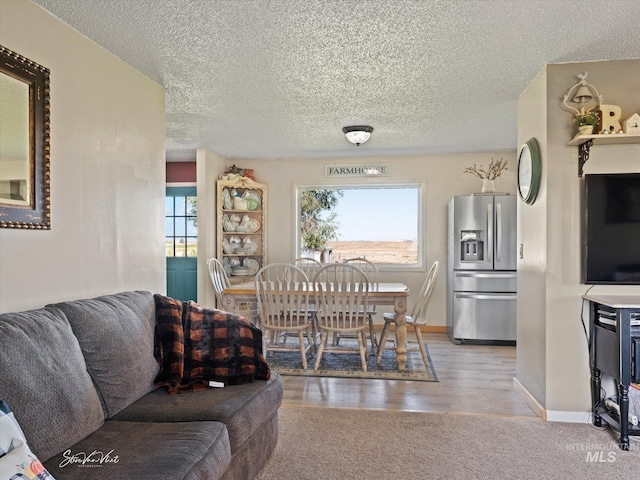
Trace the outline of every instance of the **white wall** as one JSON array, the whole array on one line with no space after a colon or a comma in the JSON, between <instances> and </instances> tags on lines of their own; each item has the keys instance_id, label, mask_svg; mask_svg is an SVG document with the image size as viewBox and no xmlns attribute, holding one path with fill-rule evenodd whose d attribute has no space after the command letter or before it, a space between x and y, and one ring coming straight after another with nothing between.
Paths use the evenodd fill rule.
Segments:
<instances>
[{"instance_id":1,"label":"white wall","mask_svg":"<svg viewBox=\"0 0 640 480\"><path fill-rule=\"evenodd\" d=\"M492 156L497 158L501 156L509 160L508 170L503 174L498 184L498 190L515 194L515 152L491 152L489 153L449 155L425 155L390 157L366 157L356 160L352 158L312 159L268 159L227 161L225 168L234 163L239 167L255 169L256 180L268 185L268 214L267 238L269 262L289 262L294 256L293 237L293 189L295 184L317 184L324 181L324 164L391 163L391 176L377 179L360 178L355 180L364 183L396 182L426 180L426 220L427 224L426 257L428 265L438 259L441 268L428 313L430 325L445 326L446 322L446 207L452 196L480 192L481 180L471 175L462 173L465 168L475 163L487 166ZM426 274L426 270L419 272L381 272L380 281L407 283L412 292L418 292ZM379 228L385 228L385 218L380 218ZM200 260L198 268L206 268ZM410 296L409 309L414 304ZM205 236L214 230L207 229ZM204 233L199 227L199 236ZM222 168L218 173L224 173ZM200 169L198 175L200 184Z\"/></svg>"},{"instance_id":2,"label":"white wall","mask_svg":"<svg viewBox=\"0 0 640 480\"><path fill-rule=\"evenodd\" d=\"M522 206L520 210L520 237L525 246L525 260L531 251L535 255L524 263L519 278L518 313L518 358L517 377L545 408L549 419L567 420L584 418L590 409L589 368L587 344L581 322L582 296L591 286L582 283L581 261L583 194L583 180L578 178L577 147L565 146L575 133L572 114L560 108L563 96L577 80L576 74L588 71L587 81L595 86L603 97L603 103L622 106L623 119L640 110L640 93L637 80L640 76L640 60L628 60L548 65L540 83L537 79L523 95L520 105L519 120L530 113L536 117L532 122L519 122L518 135L520 142L538 134L547 141L542 153L543 189L537 203L532 207ZM621 172L640 172L640 145L593 146L584 173ZM592 287L590 293L640 295L640 286L603 286ZM541 357L539 346L539 334L545 335L545 349Z\"/></svg>"},{"instance_id":3,"label":"white wall","mask_svg":"<svg viewBox=\"0 0 640 480\"><path fill-rule=\"evenodd\" d=\"M216 257L217 207L217 193L216 182L220 174L224 173L227 162L223 157L207 149L197 149L196 154L198 213L197 219L198 225L198 303L209 308L215 307L215 293L209 277L206 262L209 258Z\"/></svg>"},{"instance_id":4,"label":"white wall","mask_svg":"<svg viewBox=\"0 0 640 480\"><path fill-rule=\"evenodd\" d=\"M52 230L46 231L0 229L0 312L37 308L49 302L86 297L132 289L141 289L157 292L165 292L164 222L165 134L164 89L28 0L3 1L0 19L0 44L50 69L51 89L51 174Z\"/></svg>"},{"instance_id":5,"label":"white wall","mask_svg":"<svg viewBox=\"0 0 640 480\"><path fill-rule=\"evenodd\" d=\"M518 145L521 145L533 137L538 141L542 165L542 177L538 197L532 206L518 200L518 242L523 248L523 257L518 260L517 340L517 358L516 377L540 401L546 397L546 326L544 313L546 301L547 211L547 176L548 164L546 123L547 71L542 70L518 100Z\"/></svg>"}]
</instances>

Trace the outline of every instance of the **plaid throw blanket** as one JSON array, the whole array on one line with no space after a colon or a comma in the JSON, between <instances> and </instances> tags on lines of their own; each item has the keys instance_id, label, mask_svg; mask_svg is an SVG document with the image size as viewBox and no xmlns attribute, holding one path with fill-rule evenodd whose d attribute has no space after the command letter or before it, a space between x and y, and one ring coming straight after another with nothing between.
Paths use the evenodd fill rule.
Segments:
<instances>
[{"instance_id":1,"label":"plaid throw blanket","mask_svg":"<svg viewBox=\"0 0 640 480\"><path fill-rule=\"evenodd\" d=\"M193 302L183 302L157 294L154 295L156 310L156 323L154 345L154 355L160 365L160 370L154 382L157 386L168 386L169 393L173 394L191 390L205 390L209 381L218 381L228 385L247 383L257 380L269 380L270 370L263 355L262 346L262 332L245 318L222 311L204 308Z\"/></svg>"}]
</instances>

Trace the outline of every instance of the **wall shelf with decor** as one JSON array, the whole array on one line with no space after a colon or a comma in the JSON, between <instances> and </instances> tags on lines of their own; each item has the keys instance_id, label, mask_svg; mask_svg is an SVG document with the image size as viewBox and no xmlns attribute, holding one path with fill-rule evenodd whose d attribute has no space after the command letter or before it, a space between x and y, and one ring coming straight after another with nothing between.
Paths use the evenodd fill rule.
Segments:
<instances>
[{"instance_id":1,"label":"wall shelf with decor","mask_svg":"<svg viewBox=\"0 0 640 480\"><path fill-rule=\"evenodd\" d=\"M236 284L252 280L256 272L266 264L266 226L267 186L254 181L247 177L238 176L228 180L217 180L217 257L222 263L230 279L231 283Z\"/></svg>"},{"instance_id":2,"label":"wall shelf with decor","mask_svg":"<svg viewBox=\"0 0 640 480\"><path fill-rule=\"evenodd\" d=\"M640 144L640 134L593 134L591 135L576 135L572 140L567 143L567 146L578 146L578 175L581 179L583 175L583 168L589 157L591 145L635 144Z\"/></svg>"}]
</instances>

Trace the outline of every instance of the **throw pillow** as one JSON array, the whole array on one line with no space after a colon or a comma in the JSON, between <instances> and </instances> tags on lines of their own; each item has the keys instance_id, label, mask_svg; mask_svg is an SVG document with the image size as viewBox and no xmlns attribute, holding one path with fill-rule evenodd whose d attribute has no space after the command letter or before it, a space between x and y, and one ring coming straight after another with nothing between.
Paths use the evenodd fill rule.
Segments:
<instances>
[{"instance_id":1,"label":"throw pillow","mask_svg":"<svg viewBox=\"0 0 640 480\"><path fill-rule=\"evenodd\" d=\"M0 479L14 479L27 478L37 480L54 480L53 476L47 471L39 460L31 451L27 444L26 439L21 428L17 422L11 410L4 400L0 398Z\"/></svg>"}]
</instances>

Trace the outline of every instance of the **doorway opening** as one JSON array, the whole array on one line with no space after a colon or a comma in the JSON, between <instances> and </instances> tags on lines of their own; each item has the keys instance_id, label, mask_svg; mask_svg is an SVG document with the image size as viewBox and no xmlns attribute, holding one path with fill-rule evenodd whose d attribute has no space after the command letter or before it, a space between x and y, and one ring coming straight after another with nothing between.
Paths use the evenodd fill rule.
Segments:
<instances>
[{"instance_id":1,"label":"doorway opening","mask_svg":"<svg viewBox=\"0 0 640 480\"><path fill-rule=\"evenodd\" d=\"M167 187L165 201L165 239L167 290L167 296L183 301L197 301L197 207L196 186L191 187Z\"/></svg>"}]
</instances>

